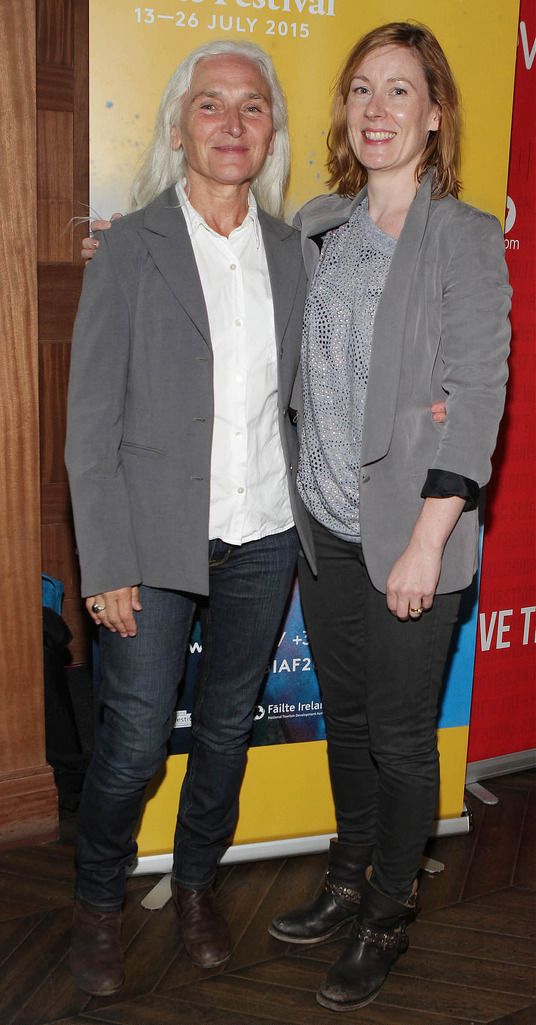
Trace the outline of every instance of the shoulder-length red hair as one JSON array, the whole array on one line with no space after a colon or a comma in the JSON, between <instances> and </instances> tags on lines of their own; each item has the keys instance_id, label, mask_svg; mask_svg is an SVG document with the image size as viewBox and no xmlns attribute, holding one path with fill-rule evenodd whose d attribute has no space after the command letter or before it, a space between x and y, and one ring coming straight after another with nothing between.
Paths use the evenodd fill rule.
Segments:
<instances>
[{"instance_id":1,"label":"shoulder-length red hair","mask_svg":"<svg viewBox=\"0 0 536 1025\"><path fill-rule=\"evenodd\" d=\"M430 100L440 108L440 123L437 131L429 133L428 142L417 170L417 178L420 182L427 169L433 169L432 195L436 200L451 194L457 198L461 185L459 179L461 119L458 89L446 57L434 34L426 26L416 23L394 22L380 26L363 36L352 48L335 82L331 124L327 141L329 156L327 165L330 175L328 186L341 195L354 196L367 182L367 170L357 159L349 144L346 122L346 104L352 79L359 64L372 51L385 46L403 46L410 50L420 62L427 82Z\"/></svg>"}]
</instances>

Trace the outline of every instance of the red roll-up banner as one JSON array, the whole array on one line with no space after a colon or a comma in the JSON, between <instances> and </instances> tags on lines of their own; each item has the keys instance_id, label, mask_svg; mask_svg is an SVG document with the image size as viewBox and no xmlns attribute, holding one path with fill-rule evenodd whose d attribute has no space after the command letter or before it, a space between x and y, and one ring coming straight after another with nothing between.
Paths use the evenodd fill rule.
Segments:
<instances>
[{"instance_id":1,"label":"red roll-up banner","mask_svg":"<svg viewBox=\"0 0 536 1025\"><path fill-rule=\"evenodd\" d=\"M488 494L481 583L478 634L469 745L470 763L527 750L536 746L536 590L535 567L536 479L536 308L536 137L534 114L536 107L536 7L533 0L521 0L505 237L506 254L514 293L512 315L513 336L507 408L494 461L495 470Z\"/></svg>"}]
</instances>

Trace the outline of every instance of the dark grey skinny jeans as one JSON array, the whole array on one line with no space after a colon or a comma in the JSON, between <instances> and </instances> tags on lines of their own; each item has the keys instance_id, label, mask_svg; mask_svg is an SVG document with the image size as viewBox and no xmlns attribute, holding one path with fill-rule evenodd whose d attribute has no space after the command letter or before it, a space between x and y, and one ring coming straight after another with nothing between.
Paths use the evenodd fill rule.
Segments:
<instances>
[{"instance_id":1,"label":"dark grey skinny jeans","mask_svg":"<svg viewBox=\"0 0 536 1025\"><path fill-rule=\"evenodd\" d=\"M374 588L366 571L361 544L345 543L311 518L318 566L317 579L312 575L303 556L298 559L300 587L304 616L320 682L327 733L329 765L340 841L374 845L373 870L377 887L400 902L408 899L435 816L439 784L439 765L436 735L438 704L446 662L460 603L461 593L436 595L432 609L417 620L400 621L388 611L385 595Z\"/></svg>"}]
</instances>

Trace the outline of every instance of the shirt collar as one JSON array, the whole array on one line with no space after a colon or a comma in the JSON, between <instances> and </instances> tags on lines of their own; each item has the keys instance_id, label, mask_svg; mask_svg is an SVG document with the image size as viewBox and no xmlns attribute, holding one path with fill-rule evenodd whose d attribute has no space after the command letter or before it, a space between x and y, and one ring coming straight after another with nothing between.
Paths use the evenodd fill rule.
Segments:
<instances>
[{"instance_id":1,"label":"shirt collar","mask_svg":"<svg viewBox=\"0 0 536 1025\"><path fill-rule=\"evenodd\" d=\"M179 203L184 215L189 236L192 238L200 228L204 227L207 232L216 237L221 237L206 222L200 213L192 206L187 193L187 180L184 176L175 186ZM239 231L246 228L251 221L255 234L256 245L258 249L261 243L261 237L257 203L250 188L248 195L248 211L242 223L235 231Z\"/></svg>"}]
</instances>

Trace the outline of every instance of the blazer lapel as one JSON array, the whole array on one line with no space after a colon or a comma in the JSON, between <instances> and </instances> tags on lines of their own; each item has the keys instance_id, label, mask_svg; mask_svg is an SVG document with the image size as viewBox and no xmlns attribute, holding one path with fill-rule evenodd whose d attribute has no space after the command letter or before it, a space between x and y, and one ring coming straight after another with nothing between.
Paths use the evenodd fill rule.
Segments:
<instances>
[{"instance_id":1,"label":"blazer lapel","mask_svg":"<svg viewBox=\"0 0 536 1025\"><path fill-rule=\"evenodd\" d=\"M208 316L201 283L193 250L183 214L178 203L175 187L171 186L146 208L143 227L140 232L155 263L176 298L200 332L210 348L211 344Z\"/></svg>"},{"instance_id":2,"label":"blazer lapel","mask_svg":"<svg viewBox=\"0 0 536 1025\"><path fill-rule=\"evenodd\" d=\"M206 340L207 346L211 347L209 324L204 297L191 242L183 215L178 203L175 187L171 186L146 208L143 227L140 232L155 263L178 301ZM259 217L265 248L273 298L276 339L279 353L281 353L284 336L298 286L300 265L298 260L287 258L286 248L282 243L294 234L293 228L272 218L259 208Z\"/></svg>"},{"instance_id":3,"label":"blazer lapel","mask_svg":"<svg viewBox=\"0 0 536 1025\"><path fill-rule=\"evenodd\" d=\"M263 238L271 284L274 313L275 330L278 353L282 353L284 336L294 301L300 273L300 262L295 256L295 252L290 246L287 257L287 249L282 243L295 234L294 229L282 222L276 221L259 208L258 212Z\"/></svg>"},{"instance_id":4,"label":"blazer lapel","mask_svg":"<svg viewBox=\"0 0 536 1025\"><path fill-rule=\"evenodd\" d=\"M406 310L415 273L415 269L429 214L431 199L431 182L428 175L423 181L407 215L405 223L397 244L375 319L365 412L361 461L363 466L382 458L388 451L392 435L401 369Z\"/></svg>"}]
</instances>

